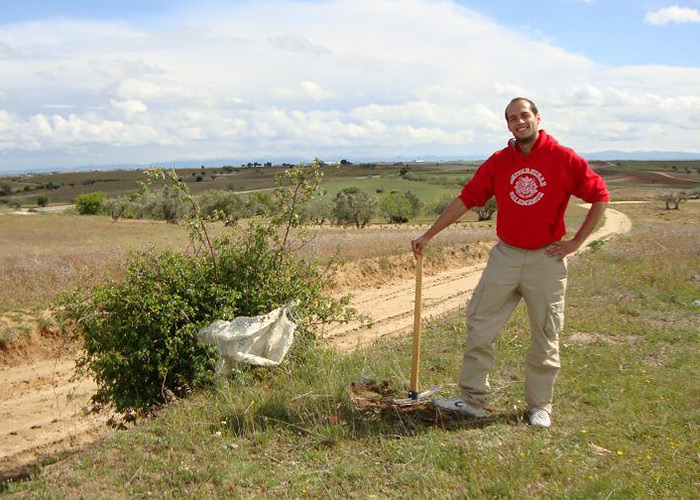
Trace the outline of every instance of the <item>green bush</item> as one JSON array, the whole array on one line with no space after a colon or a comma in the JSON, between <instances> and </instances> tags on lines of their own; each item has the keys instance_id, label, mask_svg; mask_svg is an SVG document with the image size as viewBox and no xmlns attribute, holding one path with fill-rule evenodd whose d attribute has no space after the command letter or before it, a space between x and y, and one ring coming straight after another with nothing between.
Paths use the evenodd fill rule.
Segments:
<instances>
[{"instance_id":1,"label":"green bush","mask_svg":"<svg viewBox=\"0 0 700 500\"><path fill-rule=\"evenodd\" d=\"M262 216L267 216L275 213L276 206L271 195L265 192L254 192L245 197L246 206L251 215Z\"/></svg>"},{"instance_id":2,"label":"green bush","mask_svg":"<svg viewBox=\"0 0 700 500\"><path fill-rule=\"evenodd\" d=\"M392 191L383 195L379 199L379 209L389 223L396 224L407 222L415 217L420 213L421 205L420 199L410 191L406 191L402 193L396 191Z\"/></svg>"},{"instance_id":3,"label":"green bush","mask_svg":"<svg viewBox=\"0 0 700 500\"><path fill-rule=\"evenodd\" d=\"M452 202L456 198L451 195L443 195L438 199L433 202L428 206L427 210L430 214L435 215L439 215L443 213Z\"/></svg>"},{"instance_id":4,"label":"green bush","mask_svg":"<svg viewBox=\"0 0 700 500\"><path fill-rule=\"evenodd\" d=\"M231 318L238 296L236 290L227 289L215 283L212 278L212 269L204 259L168 252L160 254L150 252L133 255L126 267L126 276L123 282L113 282L98 286L88 293L75 292L63 298L61 318L73 322L83 342L83 352L78 365L91 372L98 384L98 389L92 400L99 405L112 404L117 412L128 414L139 414L167 401L171 393L180 397L193 388L210 382L213 364L211 353L197 342L195 334L198 329L215 318Z\"/></svg>"},{"instance_id":5,"label":"green bush","mask_svg":"<svg viewBox=\"0 0 700 500\"><path fill-rule=\"evenodd\" d=\"M42 207L46 207L48 205L49 201L49 197L47 196L40 196L37 198L37 202L38 206Z\"/></svg>"},{"instance_id":6,"label":"green bush","mask_svg":"<svg viewBox=\"0 0 700 500\"><path fill-rule=\"evenodd\" d=\"M138 201L141 206L142 217L173 222L178 221L186 217L189 213L191 206L183 197L180 191L170 186L165 186L162 188L154 191L146 190L141 196Z\"/></svg>"},{"instance_id":7,"label":"green bush","mask_svg":"<svg viewBox=\"0 0 700 500\"><path fill-rule=\"evenodd\" d=\"M482 221L491 220L492 216L496 212L498 208L497 203L495 197L491 197L483 206L476 207L472 207L471 210L478 214L478 221Z\"/></svg>"},{"instance_id":8,"label":"green bush","mask_svg":"<svg viewBox=\"0 0 700 500\"><path fill-rule=\"evenodd\" d=\"M247 207L245 201L238 195L230 191L214 190L210 190L199 196L197 200L200 207L202 215L207 218L214 218L218 216L224 216L228 218L242 218L249 217L252 211Z\"/></svg>"},{"instance_id":9,"label":"green bush","mask_svg":"<svg viewBox=\"0 0 700 500\"><path fill-rule=\"evenodd\" d=\"M301 223L307 223L321 225L328 221L332 218L334 204L332 199L327 196L317 196L300 207Z\"/></svg>"},{"instance_id":10,"label":"green bush","mask_svg":"<svg viewBox=\"0 0 700 500\"><path fill-rule=\"evenodd\" d=\"M139 195L136 193L131 193L133 194L122 195L118 197L105 200L103 206L105 212L111 216L114 221L118 220L120 218L134 219L139 217L142 210L137 201Z\"/></svg>"},{"instance_id":11,"label":"green bush","mask_svg":"<svg viewBox=\"0 0 700 500\"><path fill-rule=\"evenodd\" d=\"M354 186L346 188L338 192L334 200L333 214L336 224L341 225L354 225L359 229L365 227L366 225L376 213L378 204L376 196L363 191Z\"/></svg>"},{"instance_id":12,"label":"green bush","mask_svg":"<svg viewBox=\"0 0 700 500\"><path fill-rule=\"evenodd\" d=\"M128 260L124 279L97 286L91 290L74 292L62 298L59 309L62 322L83 339L84 350L78 365L92 374L99 387L92 401L99 405L111 404L117 412L133 418L169 401L172 396L181 397L193 388L205 386L212 381L214 360L211 349L200 345L195 332L217 319L230 320L237 316L252 316L266 313L294 299L300 302L294 312L298 325L294 344L288 358L293 362L304 361L303 352L315 342L314 325L350 319L352 312L347 309L349 298L335 299L325 292L329 287L327 275L313 263L296 258L287 242L290 227L298 223L297 209L308 197L298 194L300 183L291 197L288 189L280 189L276 196L278 217L268 224L253 223L235 235L211 240L198 207L182 181L177 181L173 188L185 201L193 203L193 215L188 215L186 220L191 236L206 252L196 255L168 252L158 254L154 252L136 253ZM301 173L299 179L311 174Z\"/></svg>"},{"instance_id":13,"label":"green bush","mask_svg":"<svg viewBox=\"0 0 700 500\"><path fill-rule=\"evenodd\" d=\"M76 211L81 215L93 215L100 214L103 210L103 204L106 197L105 193L101 192L93 192L91 193L83 194L78 196L75 203Z\"/></svg>"}]
</instances>

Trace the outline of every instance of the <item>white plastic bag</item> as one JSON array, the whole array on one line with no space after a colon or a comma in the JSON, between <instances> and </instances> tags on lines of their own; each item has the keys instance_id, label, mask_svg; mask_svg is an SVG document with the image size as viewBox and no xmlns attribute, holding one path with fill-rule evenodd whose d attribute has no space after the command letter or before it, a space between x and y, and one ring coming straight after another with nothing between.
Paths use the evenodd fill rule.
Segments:
<instances>
[{"instance_id":1,"label":"white plastic bag","mask_svg":"<svg viewBox=\"0 0 700 500\"><path fill-rule=\"evenodd\" d=\"M286 355L293 342L296 325L290 318L290 310L299 303L295 300L265 315L250 317L241 316L229 321L218 320L198 331L198 338L202 343L218 346L219 360L217 367L217 373L224 373L229 371L237 361L264 366L278 365Z\"/></svg>"}]
</instances>

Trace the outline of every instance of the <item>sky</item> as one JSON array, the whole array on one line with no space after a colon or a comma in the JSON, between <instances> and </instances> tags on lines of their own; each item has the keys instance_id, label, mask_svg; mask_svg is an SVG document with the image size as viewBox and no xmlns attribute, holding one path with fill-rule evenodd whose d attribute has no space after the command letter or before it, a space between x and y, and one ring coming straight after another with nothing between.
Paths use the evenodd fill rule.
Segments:
<instances>
[{"instance_id":1,"label":"sky","mask_svg":"<svg viewBox=\"0 0 700 500\"><path fill-rule=\"evenodd\" d=\"M584 153L602 151L680 151L700 153L700 0L531 0L527 2L480 0L100 0L2 0L0 15L0 173L55 168L235 159L245 162L364 159L485 157L505 145L509 136L503 116L505 105L515 96L528 96L539 105L543 127L562 143Z\"/></svg>"}]
</instances>

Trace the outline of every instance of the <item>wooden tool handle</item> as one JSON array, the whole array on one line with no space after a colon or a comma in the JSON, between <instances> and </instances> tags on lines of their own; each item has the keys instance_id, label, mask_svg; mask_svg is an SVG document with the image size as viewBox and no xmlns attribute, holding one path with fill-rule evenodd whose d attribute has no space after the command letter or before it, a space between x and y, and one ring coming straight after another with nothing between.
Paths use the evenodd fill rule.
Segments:
<instances>
[{"instance_id":1,"label":"wooden tool handle","mask_svg":"<svg viewBox=\"0 0 700 500\"><path fill-rule=\"evenodd\" d=\"M422 304L422 270L423 256L419 254L416 255L415 280L414 322L413 337L413 354L411 378L411 390L414 394L418 394L419 378L420 350L421 322Z\"/></svg>"}]
</instances>

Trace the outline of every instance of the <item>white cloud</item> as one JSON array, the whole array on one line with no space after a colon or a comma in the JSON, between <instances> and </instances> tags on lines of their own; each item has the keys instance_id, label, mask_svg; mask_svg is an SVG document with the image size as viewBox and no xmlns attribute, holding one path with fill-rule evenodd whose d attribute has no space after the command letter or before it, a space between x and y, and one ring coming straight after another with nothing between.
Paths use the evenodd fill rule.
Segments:
<instances>
[{"instance_id":1,"label":"white cloud","mask_svg":"<svg viewBox=\"0 0 700 500\"><path fill-rule=\"evenodd\" d=\"M648 12L645 16L644 21L649 24L653 25L662 26L671 23L677 24L696 23L700 23L700 11L693 8L681 7L677 5L663 8L653 12Z\"/></svg>"},{"instance_id":2,"label":"white cloud","mask_svg":"<svg viewBox=\"0 0 700 500\"><path fill-rule=\"evenodd\" d=\"M609 149L612 144L632 149L697 149L697 130L700 126L700 69L662 66L606 67L521 32L516 32L450 0L350 0L300 1L265 0L222 3L211 11L198 4L180 15L161 20L151 29L120 24L59 20L1 26L0 41L0 152L4 157L51 158L52 165L64 161L79 165L100 157L102 162L176 159L181 156L205 158L241 155L249 158L269 153L277 156L354 155L440 154L450 156L485 154L504 145L508 137L502 109L516 94L531 97L539 104L545 128L577 150Z\"/></svg>"},{"instance_id":3,"label":"white cloud","mask_svg":"<svg viewBox=\"0 0 700 500\"><path fill-rule=\"evenodd\" d=\"M291 88L287 87L275 88L272 92L281 97L287 99L309 99L313 101L320 101L332 98L336 95L330 91L325 89L319 84L309 80L301 82L298 86Z\"/></svg>"},{"instance_id":4,"label":"white cloud","mask_svg":"<svg viewBox=\"0 0 700 500\"><path fill-rule=\"evenodd\" d=\"M112 107L123 112L126 117L133 118L135 115L145 113L148 111L148 107L140 100L134 100L132 99L120 101L113 99L110 102Z\"/></svg>"}]
</instances>

